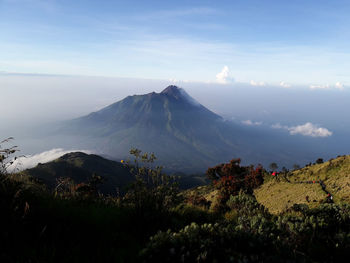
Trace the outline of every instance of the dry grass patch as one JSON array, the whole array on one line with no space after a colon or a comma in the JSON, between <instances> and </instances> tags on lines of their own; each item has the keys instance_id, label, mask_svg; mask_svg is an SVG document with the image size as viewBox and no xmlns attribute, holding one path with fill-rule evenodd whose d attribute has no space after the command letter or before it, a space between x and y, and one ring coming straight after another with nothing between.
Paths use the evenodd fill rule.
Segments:
<instances>
[{"instance_id":1,"label":"dry grass patch","mask_svg":"<svg viewBox=\"0 0 350 263\"><path fill-rule=\"evenodd\" d=\"M271 213L276 214L280 213L289 208L295 204L306 204L310 207L316 207L320 201L325 199L326 195L319 184L294 184L286 182L278 182L273 180L263 185L259 188L254 191L255 196L258 202L265 206L269 211ZM306 200L306 196L308 196L309 202Z\"/></svg>"},{"instance_id":2,"label":"dry grass patch","mask_svg":"<svg viewBox=\"0 0 350 263\"><path fill-rule=\"evenodd\" d=\"M296 181L317 180L323 180L326 186L327 191L329 191L333 196L336 203L342 202L346 202L350 203L350 155L346 156L342 156L332 160L326 162L322 164L313 165L296 171L293 171L289 177L292 182Z\"/></svg>"}]
</instances>

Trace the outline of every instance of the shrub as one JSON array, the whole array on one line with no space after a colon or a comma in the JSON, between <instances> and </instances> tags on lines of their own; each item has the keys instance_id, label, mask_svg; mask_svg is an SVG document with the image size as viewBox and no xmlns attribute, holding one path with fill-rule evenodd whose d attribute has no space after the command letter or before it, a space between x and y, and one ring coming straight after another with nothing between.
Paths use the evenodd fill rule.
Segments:
<instances>
[{"instance_id":1,"label":"shrub","mask_svg":"<svg viewBox=\"0 0 350 263\"><path fill-rule=\"evenodd\" d=\"M239 211L240 216L241 215L255 215L261 213L267 216L269 214L265 207L257 202L257 201L254 196L247 194L242 191L240 191L238 195L232 196L230 196L230 197L226 204L231 210L234 210Z\"/></svg>"},{"instance_id":2,"label":"shrub","mask_svg":"<svg viewBox=\"0 0 350 263\"><path fill-rule=\"evenodd\" d=\"M216 224L200 224L193 223L177 232L173 232L169 230L165 232L159 232L151 238L147 246L141 253L144 262L264 262L280 262L282 253L286 250L277 250L281 247L273 245L271 238L267 236L263 238L255 234L239 229L232 224L214 223Z\"/></svg>"}]
</instances>

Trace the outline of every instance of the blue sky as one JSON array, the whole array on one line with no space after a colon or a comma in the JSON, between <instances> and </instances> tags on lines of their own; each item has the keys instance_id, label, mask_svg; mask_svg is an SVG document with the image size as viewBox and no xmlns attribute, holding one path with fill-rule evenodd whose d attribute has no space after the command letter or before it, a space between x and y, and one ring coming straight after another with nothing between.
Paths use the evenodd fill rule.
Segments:
<instances>
[{"instance_id":1,"label":"blue sky","mask_svg":"<svg viewBox=\"0 0 350 263\"><path fill-rule=\"evenodd\" d=\"M270 84L285 86L307 85L316 88L342 88L350 86L350 1L299 0L289 1L253 0L229 1L154 1L66 0L0 0L0 71L22 73L57 74L181 80L228 83L233 81L249 83L254 86Z\"/></svg>"}]
</instances>

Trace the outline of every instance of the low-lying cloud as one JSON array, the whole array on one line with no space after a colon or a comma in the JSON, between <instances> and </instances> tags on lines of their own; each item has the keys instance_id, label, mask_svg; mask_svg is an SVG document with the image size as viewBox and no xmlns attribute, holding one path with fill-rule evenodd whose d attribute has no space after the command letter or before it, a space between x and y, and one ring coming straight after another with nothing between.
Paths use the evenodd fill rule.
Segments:
<instances>
[{"instance_id":1,"label":"low-lying cloud","mask_svg":"<svg viewBox=\"0 0 350 263\"><path fill-rule=\"evenodd\" d=\"M13 163L8 169L9 172L21 171L27 169L32 168L36 166L40 163L44 163L52 161L68 153L73 152L78 152L91 153L90 151L84 150L65 150L60 148L56 148L51 150L43 152L38 154L25 156L17 158Z\"/></svg>"},{"instance_id":2,"label":"low-lying cloud","mask_svg":"<svg viewBox=\"0 0 350 263\"><path fill-rule=\"evenodd\" d=\"M328 137L330 136L334 133L332 132L326 128L320 127L316 125L309 122L306 123L302 125L292 126L284 126L280 124L276 124L272 125L272 128L279 129L283 129L288 130L291 135L295 135L299 134L304 136L317 137Z\"/></svg>"},{"instance_id":3,"label":"low-lying cloud","mask_svg":"<svg viewBox=\"0 0 350 263\"><path fill-rule=\"evenodd\" d=\"M338 82L336 82L335 87L340 90L343 90L344 89L344 85L342 83Z\"/></svg>"},{"instance_id":4,"label":"low-lying cloud","mask_svg":"<svg viewBox=\"0 0 350 263\"><path fill-rule=\"evenodd\" d=\"M258 81L251 80L250 83L250 85L255 86L266 86L265 82L261 81L260 82Z\"/></svg>"},{"instance_id":5,"label":"low-lying cloud","mask_svg":"<svg viewBox=\"0 0 350 263\"><path fill-rule=\"evenodd\" d=\"M262 124L261 120L260 122L256 121L256 122L249 120L246 120L242 121L242 124L250 126L257 126L262 125Z\"/></svg>"},{"instance_id":6,"label":"low-lying cloud","mask_svg":"<svg viewBox=\"0 0 350 263\"><path fill-rule=\"evenodd\" d=\"M281 83L280 81L280 86L284 88L291 88L291 85L283 81Z\"/></svg>"},{"instance_id":7,"label":"low-lying cloud","mask_svg":"<svg viewBox=\"0 0 350 263\"><path fill-rule=\"evenodd\" d=\"M309 88L313 90L322 89L326 90L333 89L344 90L344 86L341 82L337 82L333 85L328 85L330 84L324 85L310 85Z\"/></svg>"}]
</instances>

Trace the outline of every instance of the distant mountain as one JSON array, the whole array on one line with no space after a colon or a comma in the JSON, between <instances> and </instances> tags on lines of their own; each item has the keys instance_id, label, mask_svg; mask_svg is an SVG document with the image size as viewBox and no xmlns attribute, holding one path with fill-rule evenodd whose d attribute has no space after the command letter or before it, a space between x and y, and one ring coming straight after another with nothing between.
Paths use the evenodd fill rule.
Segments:
<instances>
[{"instance_id":1,"label":"distant mountain","mask_svg":"<svg viewBox=\"0 0 350 263\"><path fill-rule=\"evenodd\" d=\"M134 177L130 173L128 168L121 163L105 159L97 155L87 154L80 152L72 152L64 155L56 160L46 163L37 165L36 167L23 171L22 173L39 179L50 188L53 189L56 185L56 179L63 177L70 177L77 183L86 182L94 174L101 176L106 180L99 188L100 191L106 194L116 194L116 190L117 186L121 190L133 181Z\"/></svg>"},{"instance_id":2,"label":"distant mountain","mask_svg":"<svg viewBox=\"0 0 350 263\"><path fill-rule=\"evenodd\" d=\"M160 93L151 93L144 95L138 95L130 96L99 111L77 119L67 122L60 132L64 134L79 136L82 145L88 145L94 149L114 157L121 157L126 155L133 146L147 152L154 152L159 159L159 163L164 165L171 170L201 170L239 153L240 139L236 136L238 129L230 126L218 115L209 110L189 96L184 90L175 86L169 86Z\"/></svg>"},{"instance_id":3,"label":"distant mountain","mask_svg":"<svg viewBox=\"0 0 350 263\"><path fill-rule=\"evenodd\" d=\"M58 134L69 137L69 147L81 147L85 149L94 150L100 154L105 154L115 159L126 158L129 151L133 146L145 152L154 152L158 158L158 164L164 165L166 169L172 171L203 172L210 166L239 157L247 164L261 162L265 164L275 161L284 164L293 165L296 161L307 160L308 149L297 150L294 142L280 133L255 129L244 127L225 120L196 101L182 89L175 86L169 86L160 93L153 92L148 94L130 96L101 110L67 122L60 128Z\"/></svg>"}]
</instances>

